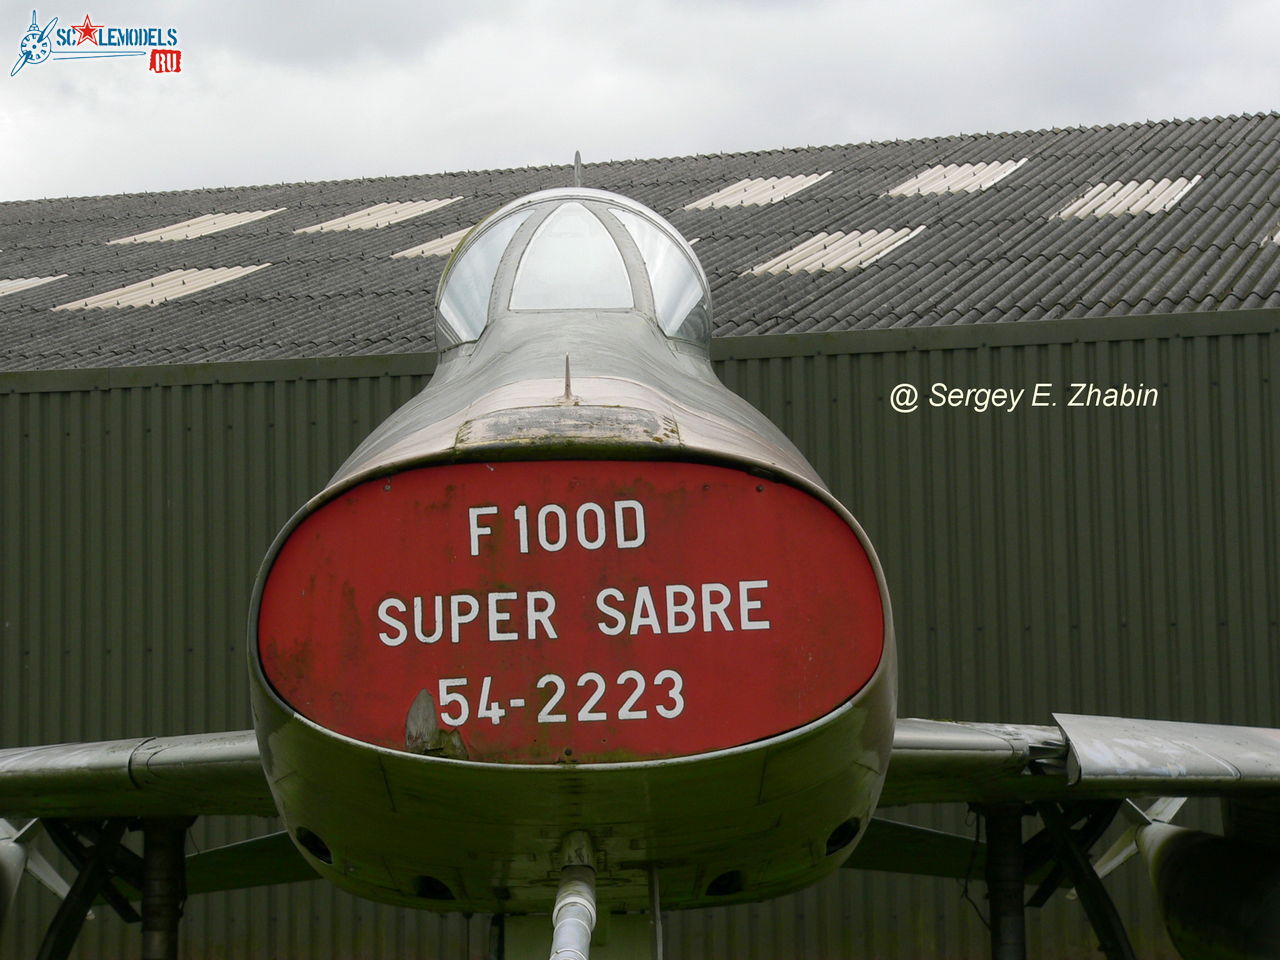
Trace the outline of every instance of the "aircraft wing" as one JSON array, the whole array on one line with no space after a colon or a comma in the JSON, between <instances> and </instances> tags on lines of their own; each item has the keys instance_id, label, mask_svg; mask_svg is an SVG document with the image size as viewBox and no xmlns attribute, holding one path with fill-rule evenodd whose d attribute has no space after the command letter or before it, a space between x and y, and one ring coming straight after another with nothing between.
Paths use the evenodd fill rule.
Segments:
<instances>
[{"instance_id":1,"label":"aircraft wing","mask_svg":"<svg viewBox=\"0 0 1280 960\"><path fill-rule=\"evenodd\" d=\"M891 762L879 806L945 802L989 803L1014 800L1126 798L1148 796L1241 796L1280 792L1280 730L1225 725L1055 714L1055 726L898 719ZM230 732L6 749L0 751L0 815L13 818L228 814L275 816L253 731Z\"/></svg>"},{"instance_id":2,"label":"aircraft wing","mask_svg":"<svg viewBox=\"0 0 1280 960\"><path fill-rule=\"evenodd\" d=\"M903 719L897 721L890 767L879 805L881 809L916 803L1098 800L1159 796L1214 795L1248 801L1280 791L1280 729L1058 714L1054 726ZM275 815L253 730L232 732L0 749L0 816L17 819L220 815ZM952 876L981 874L986 846L965 838L876 818L846 867ZM275 833L188 857L188 885L192 893L315 878L314 873L283 833ZM1040 881L1043 871L1034 871L1026 882Z\"/></svg>"},{"instance_id":3,"label":"aircraft wing","mask_svg":"<svg viewBox=\"0 0 1280 960\"><path fill-rule=\"evenodd\" d=\"M0 749L0 818L99 818L133 816L192 816L206 814L237 814L273 816L277 813L265 780L254 731L245 731Z\"/></svg>"},{"instance_id":4,"label":"aircraft wing","mask_svg":"<svg viewBox=\"0 0 1280 960\"><path fill-rule=\"evenodd\" d=\"M1023 800L1117 799L1150 796L1248 796L1280 791L1280 729L1063 714L1054 714L1055 726L992 724L906 719L897 720L891 762L879 806L935 802L993 803Z\"/></svg>"}]
</instances>

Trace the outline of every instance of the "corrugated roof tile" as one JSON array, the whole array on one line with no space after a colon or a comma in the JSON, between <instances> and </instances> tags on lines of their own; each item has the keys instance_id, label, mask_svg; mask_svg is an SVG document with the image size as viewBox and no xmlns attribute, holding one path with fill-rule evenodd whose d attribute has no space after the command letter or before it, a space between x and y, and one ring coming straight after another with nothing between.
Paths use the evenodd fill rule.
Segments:
<instances>
[{"instance_id":1,"label":"corrugated roof tile","mask_svg":"<svg viewBox=\"0 0 1280 960\"><path fill-rule=\"evenodd\" d=\"M1184 177L1170 179L1101 183L1092 186L1084 194L1057 213L1059 218L1151 213L1159 213L1168 210L1202 179L1198 174L1189 179Z\"/></svg>"},{"instance_id":2,"label":"corrugated roof tile","mask_svg":"<svg viewBox=\"0 0 1280 960\"><path fill-rule=\"evenodd\" d=\"M465 227L461 229L410 248L409 248L390 255L395 258L448 256L472 228Z\"/></svg>"},{"instance_id":3,"label":"corrugated roof tile","mask_svg":"<svg viewBox=\"0 0 1280 960\"><path fill-rule=\"evenodd\" d=\"M890 230L836 232L832 233L821 232L748 271L753 274L810 272L854 269L870 265L924 230L924 225Z\"/></svg>"},{"instance_id":4,"label":"corrugated roof tile","mask_svg":"<svg viewBox=\"0 0 1280 960\"><path fill-rule=\"evenodd\" d=\"M713 288L718 332L755 333L1029 321L1045 318L1280 305L1280 113L1254 116L946 137L825 147L587 164L586 184L625 192L668 216L697 246ZM0 369L14 369L424 351L432 348L431 304L449 239L524 192L571 183L572 170L562 166L0 204L0 278L62 278L0 297ZM194 297L160 300L146 310L118 310L110 324L69 323L50 307L83 301L171 274L266 263L275 265ZM822 235L809 266L818 265L841 241L857 244L908 227L926 227L890 256L845 263L858 268L742 275ZM1127 190L1160 215L1056 216L1094 187L1130 183L1146 187L1094 191L1097 211L1128 209ZM968 192L931 192L945 183L958 189L961 164L974 187L977 170L1027 157L1014 174ZM223 211L263 212L281 211L218 233L191 233ZM190 228L183 242L110 242L153 234L180 222ZM353 210L376 229L301 230L350 218ZM907 195L886 196L929 170L949 168ZM693 203L721 192L736 184L736 206ZM410 206L423 197L463 198L428 210ZM1169 204L1198 175L1202 180Z\"/></svg>"},{"instance_id":5,"label":"corrugated roof tile","mask_svg":"<svg viewBox=\"0 0 1280 960\"><path fill-rule=\"evenodd\" d=\"M270 263L244 266L176 270L83 299L54 306L53 310L73 310L151 306L196 293L231 281L269 266Z\"/></svg>"},{"instance_id":6,"label":"corrugated roof tile","mask_svg":"<svg viewBox=\"0 0 1280 960\"><path fill-rule=\"evenodd\" d=\"M280 212L285 208L235 212L224 212L205 214L170 225L109 241L114 244L174 241L192 239L220 232L265 218Z\"/></svg>"},{"instance_id":7,"label":"corrugated roof tile","mask_svg":"<svg viewBox=\"0 0 1280 960\"><path fill-rule=\"evenodd\" d=\"M747 206L760 206L776 203L812 186L829 176L833 172L829 170L819 174L789 175L747 178L725 186L709 195L688 203L684 208L690 210Z\"/></svg>"},{"instance_id":8,"label":"corrugated roof tile","mask_svg":"<svg viewBox=\"0 0 1280 960\"><path fill-rule=\"evenodd\" d=\"M977 192L993 185L1011 174L1028 161L1026 159L972 163L955 163L932 166L887 191L889 196L906 196L926 194Z\"/></svg>"},{"instance_id":9,"label":"corrugated roof tile","mask_svg":"<svg viewBox=\"0 0 1280 960\"><path fill-rule=\"evenodd\" d=\"M386 201L313 225L296 229L294 233L306 233L377 229L420 216L456 202L463 198L456 197L406 201Z\"/></svg>"},{"instance_id":10,"label":"corrugated roof tile","mask_svg":"<svg viewBox=\"0 0 1280 960\"><path fill-rule=\"evenodd\" d=\"M0 297L43 285L66 276L64 273L52 276L0 279Z\"/></svg>"}]
</instances>

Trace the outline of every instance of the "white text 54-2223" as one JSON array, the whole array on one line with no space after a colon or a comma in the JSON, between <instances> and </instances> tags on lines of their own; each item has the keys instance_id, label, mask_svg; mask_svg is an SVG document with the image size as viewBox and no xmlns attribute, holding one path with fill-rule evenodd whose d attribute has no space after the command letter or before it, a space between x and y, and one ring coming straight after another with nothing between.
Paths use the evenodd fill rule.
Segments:
<instances>
[{"instance_id":1,"label":"white text 54-2223","mask_svg":"<svg viewBox=\"0 0 1280 960\"><path fill-rule=\"evenodd\" d=\"M570 684L557 673L544 674L536 683L537 691L547 691L539 696L509 697L505 700L495 694L492 676L480 677L478 693L466 677L443 678L439 681L437 704L441 723L451 727L462 726L473 719L499 724L511 711L525 708L526 701L543 701L536 718L537 723L567 723L577 705L576 718L580 723L610 720L609 710L600 708L610 683L600 672L588 671L578 676L573 684L575 693L569 695L570 703L564 703ZM615 718L623 721L648 719L650 715L671 720L684 712L683 677L675 670L663 669L653 677L652 682L637 670L623 670L612 683L623 688L624 699L617 708Z\"/></svg>"}]
</instances>

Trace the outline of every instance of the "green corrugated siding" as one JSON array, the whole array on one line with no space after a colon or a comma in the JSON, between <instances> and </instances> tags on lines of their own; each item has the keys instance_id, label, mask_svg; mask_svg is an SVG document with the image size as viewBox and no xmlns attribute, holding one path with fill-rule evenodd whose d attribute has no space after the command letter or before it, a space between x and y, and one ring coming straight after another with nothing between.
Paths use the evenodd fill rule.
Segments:
<instances>
[{"instance_id":1,"label":"green corrugated siding","mask_svg":"<svg viewBox=\"0 0 1280 960\"><path fill-rule=\"evenodd\" d=\"M1049 710L1280 725L1280 560L1276 478L1280 476L1280 368L1273 320L1220 323L1168 317L1164 325L1083 321L993 339L985 330L763 338L716 344L720 374L794 437L876 542L889 581L901 646L904 715L1047 722ZM0 680L0 743L7 745L248 727L244 637L247 596L261 556L277 530L371 428L423 385L429 357L0 376L0 629L5 668ZM668 929L673 957L984 957L985 933L954 883L846 874L783 902L672 917ZM439 918L365 905L319 884L200 897L187 910L185 957L484 957L484 919ZM892 413L886 397L896 383L966 386L1142 382L1160 388L1158 407ZM1077 904L1061 901L1031 916L1033 957L1079 957L1094 946ZM1132 864L1110 881L1142 957L1173 956L1153 916L1140 866ZM0 954L31 956L55 901L30 883ZM137 933L109 915L87 926L77 957L134 956ZM193 839L205 846L262 830L262 822L200 823ZM895 811L923 822L964 829L963 811Z\"/></svg>"}]
</instances>

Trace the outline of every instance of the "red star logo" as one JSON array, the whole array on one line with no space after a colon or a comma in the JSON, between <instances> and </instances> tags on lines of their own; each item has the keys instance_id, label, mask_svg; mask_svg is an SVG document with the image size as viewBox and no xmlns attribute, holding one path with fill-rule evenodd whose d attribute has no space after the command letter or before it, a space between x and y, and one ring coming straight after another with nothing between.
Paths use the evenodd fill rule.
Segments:
<instances>
[{"instance_id":1,"label":"red star logo","mask_svg":"<svg viewBox=\"0 0 1280 960\"><path fill-rule=\"evenodd\" d=\"M98 40L96 35L97 31L101 29L103 25L93 25L90 17L87 13L83 24L79 25L73 25L72 29L81 35L76 42L77 46L86 41L98 44Z\"/></svg>"}]
</instances>

